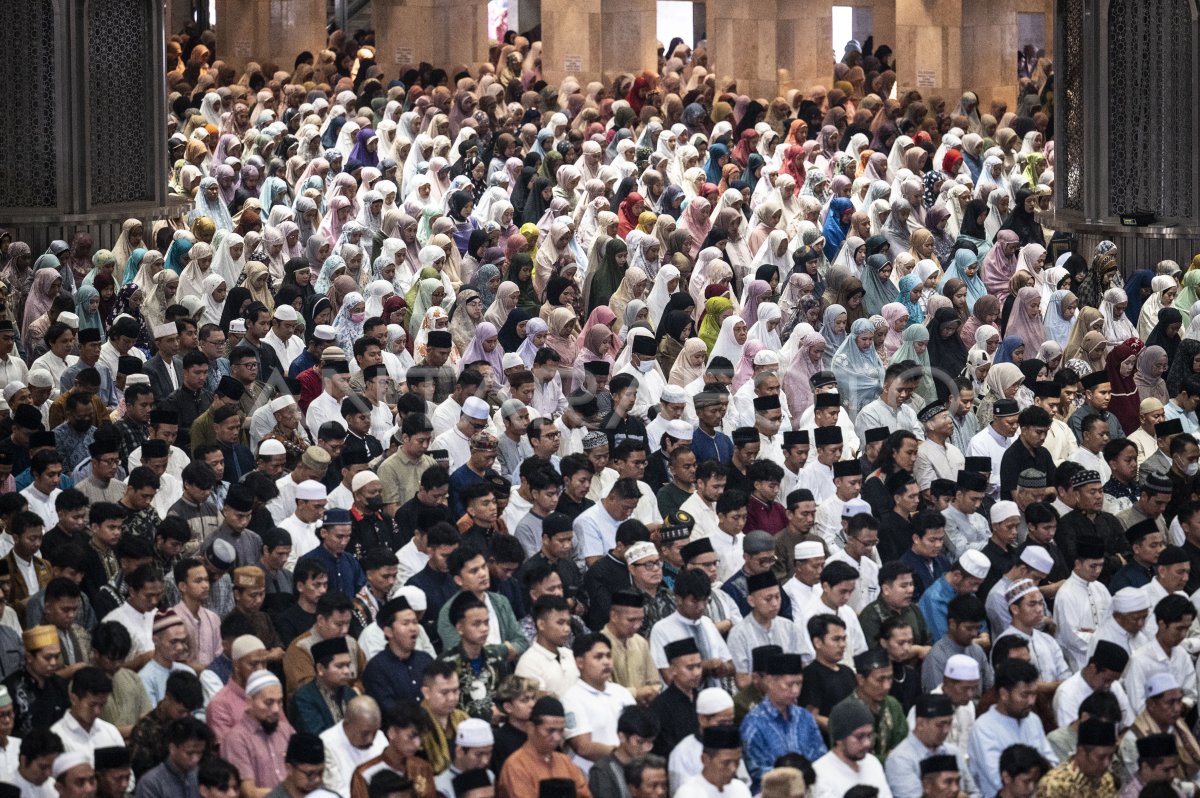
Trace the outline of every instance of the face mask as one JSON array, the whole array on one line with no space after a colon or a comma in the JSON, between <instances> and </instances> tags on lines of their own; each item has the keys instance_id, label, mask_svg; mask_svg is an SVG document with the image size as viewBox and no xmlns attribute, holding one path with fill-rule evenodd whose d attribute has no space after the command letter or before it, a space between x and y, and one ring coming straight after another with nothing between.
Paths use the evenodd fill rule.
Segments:
<instances>
[{"instance_id":1,"label":"face mask","mask_svg":"<svg viewBox=\"0 0 1200 798\"><path fill-rule=\"evenodd\" d=\"M654 360L645 360L637 365L639 372L643 373L647 373L654 368Z\"/></svg>"},{"instance_id":2,"label":"face mask","mask_svg":"<svg viewBox=\"0 0 1200 798\"><path fill-rule=\"evenodd\" d=\"M350 317L353 323L360 324L365 320L365 313L351 313Z\"/></svg>"},{"instance_id":3,"label":"face mask","mask_svg":"<svg viewBox=\"0 0 1200 798\"><path fill-rule=\"evenodd\" d=\"M383 507L383 502L381 496L379 497L373 497L367 500L367 508L373 512L379 512Z\"/></svg>"},{"instance_id":4,"label":"face mask","mask_svg":"<svg viewBox=\"0 0 1200 798\"><path fill-rule=\"evenodd\" d=\"M1190 463L1186 468L1186 472L1187 476L1195 476L1200 470L1200 463Z\"/></svg>"}]
</instances>

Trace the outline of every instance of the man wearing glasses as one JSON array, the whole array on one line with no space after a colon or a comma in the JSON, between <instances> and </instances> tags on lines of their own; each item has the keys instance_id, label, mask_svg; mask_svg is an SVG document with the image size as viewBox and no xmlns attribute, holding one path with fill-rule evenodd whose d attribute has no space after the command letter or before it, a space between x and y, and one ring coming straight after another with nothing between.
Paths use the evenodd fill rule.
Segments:
<instances>
[{"instance_id":1,"label":"man wearing glasses","mask_svg":"<svg viewBox=\"0 0 1200 798\"><path fill-rule=\"evenodd\" d=\"M748 599L750 591L748 585L750 578L772 570L776 561L774 537L761 530L755 530L747 533L742 540L743 567L724 582L720 589L732 597L744 617L750 614L752 610L751 604ZM793 619L791 599L786 592L781 591L781 601L778 615L789 620Z\"/></svg>"},{"instance_id":2,"label":"man wearing glasses","mask_svg":"<svg viewBox=\"0 0 1200 798\"><path fill-rule=\"evenodd\" d=\"M628 564L633 588L645 595L644 616L639 633L647 638L655 623L671 615L676 609L675 602L671 593L663 583L663 563L655 544L648 542L641 542L633 545L626 552L626 563Z\"/></svg>"},{"instance_id":3,"label":"man wearing glasses","mask_svg":"<svg viewBox=\"0 0 1200 798\"><path fill-rule=\"evenodd\" d=\"M116 503L125 493L125 484L116 478L120 463L118 440L111 436L100 436L89 447L91 462L90 475L85 479L76 483L75 488L85 495L90 505L100 502Z\"/></svg>"}]
</instances>

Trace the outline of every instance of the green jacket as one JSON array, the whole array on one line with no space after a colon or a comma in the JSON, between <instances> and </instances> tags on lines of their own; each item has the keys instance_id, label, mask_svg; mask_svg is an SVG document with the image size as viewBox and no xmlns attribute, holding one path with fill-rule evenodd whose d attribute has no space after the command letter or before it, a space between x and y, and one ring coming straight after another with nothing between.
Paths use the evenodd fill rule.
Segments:
<instances>
[{"instance_id":1,"label":"green jacket","mask_svg":"<svg viewBox=\"0 0 1200 798\"><path fill-rule=\"evenodd\" d=\"M519 655L529 647L529 641L524 637L519 623L507 599L503 595L489 591L487 595L496 614L502 641L513 645ZM460 639L456 629L449 621L448 613L454 597L447 601L438 612L437 630L443 646L443 650L447 651L459 645Z\"/></svg>"}]
</instances>

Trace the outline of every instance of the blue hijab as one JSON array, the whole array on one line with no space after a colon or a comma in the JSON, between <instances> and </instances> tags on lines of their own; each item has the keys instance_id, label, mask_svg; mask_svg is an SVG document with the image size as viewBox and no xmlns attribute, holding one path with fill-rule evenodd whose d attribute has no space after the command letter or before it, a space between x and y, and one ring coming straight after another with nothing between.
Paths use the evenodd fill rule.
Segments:
<instances>
[{"instance_id":1,"label":"blue hijab","mask_svg":"<svg viewBox=\"0 0 1200 798\"><path fill-rule=\"evenodd\" d=\"M857 336L867 333L874 334L875 324L867 319L859 318L851 326L850 333L841 343L832 359L832 368L838 376L839 383L848 389L848 407L852 413L856 412L879 396L882 390L884 367L873 343L864 351L857 346Z\"/></svg>"},{"instance_id":2,"label":"blue hijab","mask_svg":"<svg viewBox=\"0 0 1200 798\"><path fill-rule=\"evenodd\" d=\"M969 249L961 248L955 252L951 264L946 270L938 284L940 292L948 281L956 278L962 281L967 287L967 308L970 313L973 309L976 301L988 292L980 276L980 260L975 252ZM966 273L972 265L976 265L976 274L970 278Z\"/></svg>"},{"instance_id":3,"label":"blue hijab","mask_svg":"<svg viewBox=\"0 0 1200 798\"><path fill-rule=\"evenodd\" d=\"M1125 291L1128 299L1128 303L1125 313L1127 319L1136 327L1139 321L1141 309L1147 297L1143 297L1142 288L1149 289L1154 276L1153 270L1147 269L1139 269L1132 274L1125 285Z\"/></svg>"},{"instance_id":4,"label":"blue hijab","mask_svg":"<svg viewBox=\"0 0 1200 798\"><path fill-rule=\"evenodd\" d=\"M853 203L849 198L838 197L831 200L822 233L825 240L824 253L826 258L831 262L836 258L849 231L849 223L842 223L842 217L847 209L853 211Z\"/></svg>"},{"instance_id":5,"label":"blue hijab","mask_svg":"<svg viewBox=\"0 0 1200 798\"><path fill-rule=\"evenodd\" d=\"M706 180L718 186L722 178L722 167L716 163L719 158L724 157L728 158L729 154L729 149L723 144L715 143L709 146L707 162L705 164Z\"/></svg>"},{"instance_id":6,"label":"blue hijab","mask_svg":"<svg viewBox=\"0 0 1200 798\"><path fill-rule=\"evenodd\" d=\"M172 242L169 248L164 261L164 267L180 275L183 269L187 265L188 254L193 245L192 241L186 238L179 238Z\"/></svg>"},{"instance_id":7,"label":"blue hijab","mask_svg":"<svg viewBox=\"0 0 1200 798\"><path fill-rule=\"evenodd\" d=\"M921 279L913 273L901 278L899 285L899 296L897 301L904 305L909 314L908 326L924 323L924 311L917 302L913 302L910 298L911 291L922 283Z\"/></svg>"},{"instance_id":8,"label":"blue hijab","mask_svg":"<svg viewBox=\"0 0 1200 798\"><path fill-rule=\"evenodd\" d=\"M1025 341L1021 338L1017 336L1008 336L1003 338L995 354L994 361L995 364L1004 363L1012 363L1012 355L1015 350L1025 346Z\"/></svg>"}]
</instances>

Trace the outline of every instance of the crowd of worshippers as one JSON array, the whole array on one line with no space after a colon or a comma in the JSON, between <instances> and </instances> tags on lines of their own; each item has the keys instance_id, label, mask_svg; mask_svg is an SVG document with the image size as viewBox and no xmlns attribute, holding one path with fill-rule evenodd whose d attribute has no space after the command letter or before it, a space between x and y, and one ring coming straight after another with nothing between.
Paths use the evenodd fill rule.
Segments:
<instances>
[{"instance_id":1,"label":"crowd of worshippers","mask_svg":"<svg viewBox=\"0 0 1200 798\"><path fill-rule=\"evenodd\" d=\"M1194 795L1200 780L1195 656L1200 652L1200 428L1200 263L1129 264L1110 241L1082 254L1048 228L1054 179L1049 64L1027 64L1016 109L897 91L888 48L852 43L833 85L754 100L709 73L705 51L672 42L655 72L598 83L541 80L541 45L510 35L484 68L452 75L426 65L391 79L343 33L287 70L252 63L240 74L214 57L209 33L168 43L173 193L186 210L176 220L128 220L111 242L80 233L40 254L0 232L0 798L298 798L331 794L347 798L749 798L1043 798Z\"/></svg>"}]
</instances>

